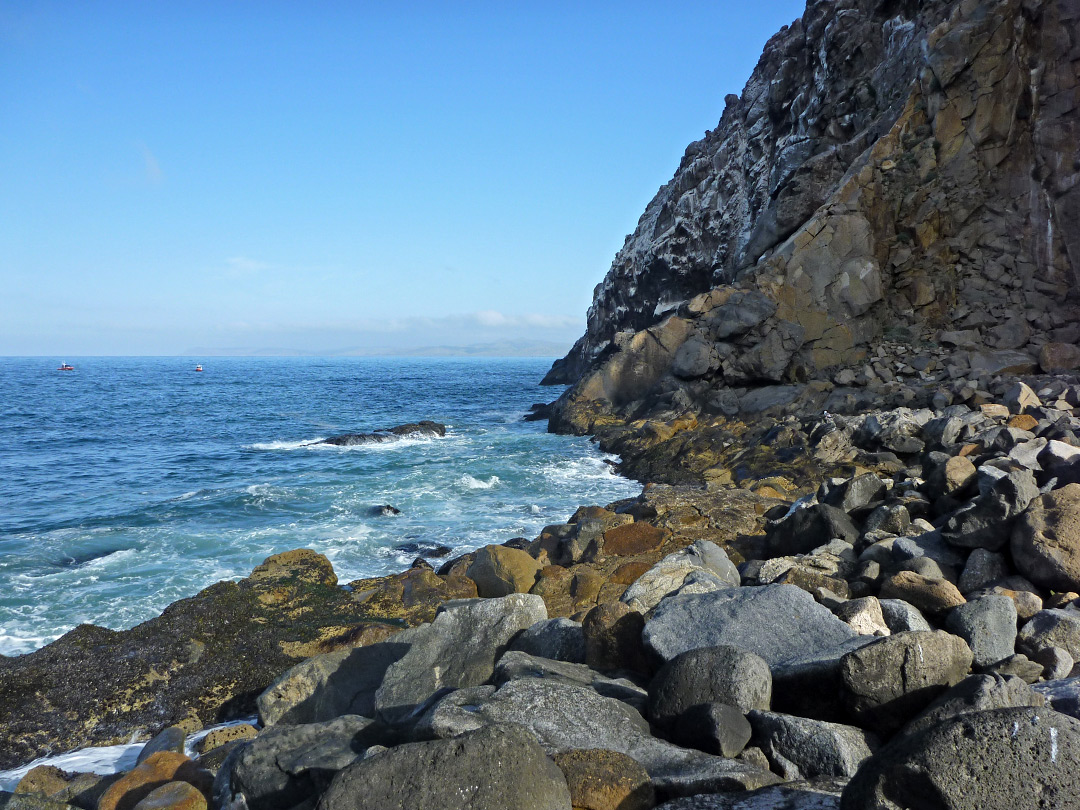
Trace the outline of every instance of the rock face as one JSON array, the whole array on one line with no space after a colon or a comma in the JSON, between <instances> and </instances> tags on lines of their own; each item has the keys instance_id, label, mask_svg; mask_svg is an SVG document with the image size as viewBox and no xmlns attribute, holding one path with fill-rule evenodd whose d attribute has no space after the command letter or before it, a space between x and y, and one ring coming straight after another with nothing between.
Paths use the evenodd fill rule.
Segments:
<instances>
[{"instance_id":1,"label":"rock face","mask_svg":"<svg viewBox=\"0 0 1080 810\"><path fill-rule=\"evenodd\" d=\"M802 17L772 37L740 97L728 96L719 126L688 147L673 179L657 193L593 294L586 333L546 377L548 383L577 383L553 409L555 428L589 431L600 411L640 414L643 401L730 415L792 401L806 379L829 380L837 367L849 366L853 379L888 384L895 372L875 369L867 349L888 330L927 335L961 347L966 366L979 372L1034 371L1043 345L1080 339L1069 327L1080 287L1080 236L1071 226L1080 211L1075 61L1079 45L1070 35L1080 17L1076 0L984 0L877 3L869 0L811 2ZM1074 352L1053 348L1045 353L1048 367L1069 366Z\"/></svg>"}]
</instances>

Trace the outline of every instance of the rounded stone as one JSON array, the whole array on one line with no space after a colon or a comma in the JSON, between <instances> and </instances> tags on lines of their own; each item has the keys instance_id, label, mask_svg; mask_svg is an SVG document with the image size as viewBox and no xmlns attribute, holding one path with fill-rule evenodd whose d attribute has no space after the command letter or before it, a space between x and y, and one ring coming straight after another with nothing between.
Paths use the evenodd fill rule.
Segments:
<instances>
[{"instance_id":1,"label":"rounded stone","mask_svg":"<svg viewBox=\"0 0 1080 810\"><path fill-rule=\"evenodd\" d=\"M623 753L602 749L578 749L556 754L553 759L566 779L574 810L650 810L654 805L654 792L649 775L637 761Z\"/></svg>"},{"instance_id":2,"label":"rounded stone","mask_svg":"<svg viewBox=\"0 0 1080 810\"><path fill-rule=\"evenodd\" d=\"M880 599L901 599L913 605L923 612L933 615L942 614L966 601L956 586L944 579L934 579L909 571L902 571L887 579L883 584L880 591Z\"/></svg>"},{"instance_id":3,"label":"rounded stone","mask_svg":"<svg viewBox=\"0 0 1080 810\"><path fill-rule=\"evenodd\" d=\"M1061 591L1080 591L1080 484L1072 483L1034 499L1017 521L1012 534L1011 548L1015 565L1020 573L1037 585Z\"/></svg>"},{"instance_id":4,"label":"rounded stone","mask_svg":"<svg viewBox=\"0 0 1080 810\"><path fill-rule=\"evenodd\" d=\"M111 785L98 801L97 810L134 810L135 806L156 789L168 783L179 781L188 782L204 794L210 791L213 779L208 772L198 766L185 755L175 752L161 751L153 754Z\"/></svg>"},{"instance_id":5,"label":"rounded stone","mask_svg":"<svg viewBox=\"0 0 1080 810\"><path fill-rule=\"evenodd\" d=\"M754 709L767 710L770 706L772 690L772 676L768 664L758 655L727 645L693 649L676 656L659 670L649 684L649 710L652 721L663 726L671 725L677 717L693 706L705 703L721 703L733 706L744 712Z\"/></svg>"},{"instance_id":6,"label":"rounded stone","mask_svg":"<svg viewBox=\"0 0 1080 810\"><path fill-rule=\"evenodd\" d=\"M134 810L206 810L208 805L205 797L197 788L186 782L170 782L155 789L136 804Z\"/></svg>"},{"instance_id":7,"label":"rounded stone","mask_svg":"<svg viewBox=\"0 0 1080 810\"><path fill-rule=\"evenodd\" d=\"M475 582L479 596L486 598L496 598L506 596L512 593L527 593L535 584L538 573L543 566L525 551L498 545L488 545L477 551L472 563L467 570L467 576Z\"/></svg>"}]
</instances>

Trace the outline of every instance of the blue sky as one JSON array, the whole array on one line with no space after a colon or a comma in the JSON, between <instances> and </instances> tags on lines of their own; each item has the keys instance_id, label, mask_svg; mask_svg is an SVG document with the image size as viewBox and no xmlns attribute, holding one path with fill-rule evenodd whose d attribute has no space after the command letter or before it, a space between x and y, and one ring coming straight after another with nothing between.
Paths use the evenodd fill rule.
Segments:
<instances>
[{"instance_id":1,"label":"blue sky","mask_svg":"<svg viewBox=\"0 0 1080 810\"><path fill-rule=\"evenodd\" d=\"M47 2L0 0L0 354L90 355L289 351L324 353L408 350L418 347L533 340L567 348L582 331L591 293L656 190L671 177L687 144L717 124L727 93L740 93L769 35L801 14L802 2L544 3Z\"/></svg>"}]
</instances>

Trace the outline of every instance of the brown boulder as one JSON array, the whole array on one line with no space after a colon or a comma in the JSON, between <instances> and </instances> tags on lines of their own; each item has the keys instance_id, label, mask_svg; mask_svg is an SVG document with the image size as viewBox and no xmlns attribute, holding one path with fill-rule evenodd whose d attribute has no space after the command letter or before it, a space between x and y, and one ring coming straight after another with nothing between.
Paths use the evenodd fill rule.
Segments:
<instances>
[{"instance_id":1,"label":"brown boulder","mask_svg":"<svg viewBox=\"0 0 1080 810\"><path fill-rule=\"evenodd\" d=\"M98 802L97 810L131 810L158 788L172 782L186 782L194 787L205 796L209 794L213 781L211 775L183 754L172 752L159 752L149 757L111 785Z\"/></svg>"},{"instance_id":2,"label":"brown boulder","mask_svg":"<svg viewBox=\"0 0 1080 810\"><path fill-rule=\"evenodd\" d=\"M189 783L181 781L170 782L155 789L135 805L134 810L207 810L207 800L201 791Z\"/></svg>"},{"instance_id":3,"label":"brown boulder","mask_svg":"<svg viewBox=\"0 0 1080 810\"><path fill-rule=\"evenodd\" d=\"M654 805L654 793L649 775L637 761L623 753L602 749L579 749L556 754L553 759L565 776L570 793L573 810L650 810Z\"/></svg>"},{"instance_id":4,"label":"brown boulder","mask_svg":"<svg viewBox=\"0 0 1080 810\"><path fill-rule=\"evenodd\" d=\"M1039 365L1046 374L1055 374L1080 369L1080 347L1072 344L1056 342L1050 342L1043 345L1039 354Z\"/></svg>"},{"instance_id":5,"label":"brown boulder","mask_svg":"<svg viewBox=\"0 0 1080 810\"><path fill-rule=\"evenodd\" d=\"M1011 538L1011 548L1016 569L1034 584L1060 591L1080 591L1080 484L1072 483L1034 499L1026 510L1018 519Z\"/></svg>"},{"instance_id":6,"label":"brown boulder","mask_svg":"<svg viewBox=\"0 0 1080 810\"><path fill-rule=\"evenodd\" d=\"M196 746L198 753L205 753L235 740L247 740L255 738L259 732L250 723L243 723L213 730L200 740Z\"/></svg>"},{"instance_id":7,"label":"brown boulder","mask_svg":"<svg viewBox=\"0 0 1080 810\"><path fill-rule=\"evenodd\" d=\"M468 577L475 582L479 596L486 598L496 598L506 596L512 593L528 593L535 583L537 574L542 567L540 563L525 551L498 545L489 545L478 550L467 572Z\"/></svg>"},{"instance_id":8,"label":"brown boulder","mask_svg":"<svg viewBox=\"0 0 1080 810\"><path fill-rule=\"evenodd\" d=\"M300 582L333 586L337 584L337 577L330 562L325 556L309 549L302 548L288 551L271 556L254 569L249 579L255 582L295 579Z\"/></svg>"},{"instance_id":9,"label":"brown boulder","mask_svg":"<svg viewBox=\"0 0 1080 810\"><path fill-rule=\"evenodd\" d=\"M946 580L927 577L911 571L901 571L885 580L881 587L879 595L881 599L902 599L925 613L940 615L967 601L954 585Z\"/></svg>"}]
</instances>

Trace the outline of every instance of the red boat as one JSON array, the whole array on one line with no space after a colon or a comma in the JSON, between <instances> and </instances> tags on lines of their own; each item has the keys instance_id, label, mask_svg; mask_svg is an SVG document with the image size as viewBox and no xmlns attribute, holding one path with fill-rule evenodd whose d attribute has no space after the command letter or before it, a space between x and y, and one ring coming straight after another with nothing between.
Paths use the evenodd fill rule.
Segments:
<instances>
[{"instance_id":1,"label":"red boat","mask_svg":"<svg viewBox=\"0 0 1080 810\"><path fill-rule=\"evenodd\" d=\"M74 367L64 362L59 366L57 370L64 371L73 371Z\"/></svg>"},{"instance_id":2,"label":"red boat","mask_svg":"<svg viewBox=\"0 0 1080 810\"><path fill-rule=\"evenodd\" d=\"M197 365L195 369L196 372L201 372L203 371L203 367L201 365Z\"/></svg>"}]
</instances>

